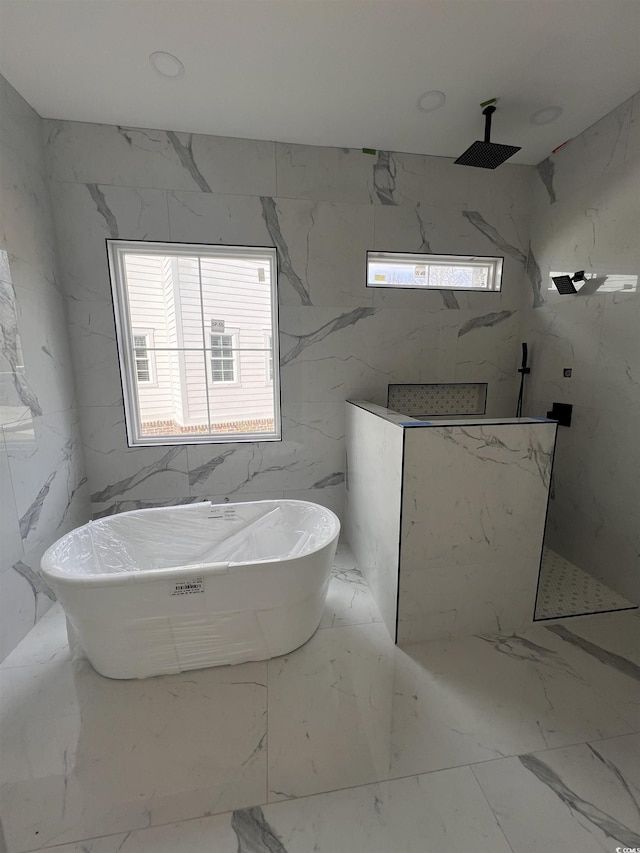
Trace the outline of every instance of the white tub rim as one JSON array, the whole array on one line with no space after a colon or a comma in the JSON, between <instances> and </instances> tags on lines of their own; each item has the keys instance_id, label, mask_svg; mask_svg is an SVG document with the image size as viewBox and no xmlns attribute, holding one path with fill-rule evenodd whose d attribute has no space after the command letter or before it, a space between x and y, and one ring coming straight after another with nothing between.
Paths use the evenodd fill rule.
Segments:
<instances>
[{"instance_id":1,"label":"white tub rim","mask_svg":"<svg viewBox=\"0 0 640 853\"><path fill-rule=\"evenodd\" d=\"M45 551L40 561L41 571L46 580L62 585L84 587L111 587L135 584L172 581L199 575L223 575L243 569L248 570L274 564L293 564L330 546L341 531L341 523L337 515L329 508L311 501L278 498L256 501L242 501L219 504L208 501L167 506L148 507L115 514L99 519L91 520L62 536ZM96 522L133 515L137 516L160 509L170 509L174 510L201 507L225 507L246 505L272 504L276 505L289 504L315 507L327 513L333 523L333 533L323 542L304 554L290 557L239 562L227 562L203 564L189 564L178 567L143 569L127 572L118 572L90 575L69 575L58 569L51 561L51 553L61 543L75 535L80 530Z\"/></svg>"}]
</instances>

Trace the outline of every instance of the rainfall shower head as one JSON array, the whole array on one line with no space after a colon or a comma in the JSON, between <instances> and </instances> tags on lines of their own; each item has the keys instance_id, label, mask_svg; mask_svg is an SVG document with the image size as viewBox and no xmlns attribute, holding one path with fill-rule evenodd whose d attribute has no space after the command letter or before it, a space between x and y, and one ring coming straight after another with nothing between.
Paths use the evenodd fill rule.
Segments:
<instances>
[{"instance_id":1,"label":"rainfall shower head","mask_svg":"<svg viewBox=\"0 0 640 853\"><path fill-rule=\"evenodd\" d=\"M521 147L499 144L490 142L491 124L491 116L496 110L495 105L490 101L483 111L485 118L485 134L484 141L476 141L459 157L453 162L457 164L490 169L495 169L522 148Z\"/></svg>"},{"instance_id":2,"label":"rainfall shower head","mask_svg":"<svg viewBox=\"0 0 640 853\"><path fill-rule=\"evenodd\" d=\"M571 276L567 274L552 276L552 279L559 293L564 294L574 294L579 293L584 296L593 295L606 281L609 275L602 275L598 276L594 275L587 279L584 270L579 270ZM575 282L585 282L579 290L576 289Z\"/></svg>"},{"instance_id":3,"label":"rainfall shower head","mask_svg":"<svg viewBox=\"0 0 640 853\"><path fill-rule=\"evenodd\" d=\"M573 276L566 275L552 276L552 279L559 293L564 295L571 294L576 294L577 292L574 282L585 281L585 274L584 270L575 272Z\"/></svg>"},{"instance_id":4,"label":"rainfall shower head","mask_svg":"<svg viewBox=\"0 0 640 853\"><path fill-rule=\"evenodd\" d=\"M572 279L569 275L563 275L561 276L554 276L552 279L559 293L564 295L577 293L577 292Z\"/></svg>"}]
</instances>

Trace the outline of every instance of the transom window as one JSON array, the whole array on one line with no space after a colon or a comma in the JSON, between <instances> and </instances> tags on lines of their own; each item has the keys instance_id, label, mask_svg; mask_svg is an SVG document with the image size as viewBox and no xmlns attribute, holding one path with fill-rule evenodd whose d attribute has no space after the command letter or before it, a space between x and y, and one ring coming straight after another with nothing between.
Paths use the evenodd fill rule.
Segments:
<instances>
[{"instance_id":1,"label":"transom window","mask_svg":"<svg viewBox=\"0 0 640 853\"><path fill-rule=\"evenodd\" d=\"M496 291L501 291L503 257L487 257L367 251L367 287L400 289Z\"/></svg>"},{"instance_id":2,"label":"transom window","mask_svg":"<svg viewBox=\"0 0 640 853\"><path fill-rule=\"evenodd\" d=\"M265 383L265 362L278 366L276 250L271 248L219 246L107 240L129 446L146 445L280 440L279 372L272 367L271 382Z\"/></svg>"},{"instance_id":3,"label":"transom window","mask_svg":"<svg viewBox=\"0 0 640 853\"><path fill-rule=\"evenodd\" d=\"M552 271L549 275L548 290L554 291L558 290L552 279L565 276L573 280L576 291L584 296L596 293L616 292L620 291L635 292L639 291L639 279L638 275L616 273L603 273L599 271L589 270L580 274L575 271L567 272Z\"/></svg>"}]
</instances>

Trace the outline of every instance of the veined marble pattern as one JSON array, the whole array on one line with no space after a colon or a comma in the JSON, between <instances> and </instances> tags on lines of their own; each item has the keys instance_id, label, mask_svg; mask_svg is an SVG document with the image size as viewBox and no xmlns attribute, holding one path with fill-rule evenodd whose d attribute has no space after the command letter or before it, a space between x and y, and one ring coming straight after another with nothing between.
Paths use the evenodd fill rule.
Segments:
<instances>
[{"instance_id":1,"label":"veined marble pattern","mask_svg":"<svg viewBox=\"0 0 640 853\"><path fill-rule=\"evenodd\" d=\"M638 343L638 329L640 329L640 293L633 294L615 293L605 295L600 340L597 355L597 368L594 380L594 393L603 409L617 412L621 418L633 416L634 411L640 418L640 347Z\"/></svg>"},{"instance_id":2,"label":"veined marble pattern","mask_svg":"<svg viewBox=\"0 0 640 853\"><path fill-rule=\"evenodd\" d=\"M390 637L396 638L398 587L398 574L400 550L403 449L403 429L350 403L346 403L347 437L347 467L345 529L346 536L366 577L381 612Z\"/></svg>"},{"instance_id":3,"label":"veined marble pattern","mask_svg":"<svg viewBox=\"0 0 640 853\"><path fill-rule=\"evenodd\" d=\"M162 506L171 506L201 502L205 500L215 504L225 504L237 502L287 499L308 501L327 507L341 517L344 511L344 490L338 474L337 485L332 485L334 478L314 489L298 490L271 490L263 492L246 491L242 490L234 494L232 499L226 494L211 494L165 499L124 499L114 498L108 502L92 502L92 515L94 519L117 513Z\"/></svg>"},{"instance_id":4,"label":"veined marble pattern","mask_svg":"<svg viewBox=\"0 0 640 853\"><path fill-rule=\"evenodd\" d=\"M556 303L548 310L528 311L526 318L532 372L526 381L532 387L527 389L545 400L570 403L574 405L589 406L593 403L595 373L598 348L593 342L599 340L605 301L601 295ZM563 368L572 368L572 377L564 377Z\"/></svg>"},{"instance_id":5,"label":"veined marble pattern","mask_svg":"<svg viewBox=\"0 0 640 853\"><path fill-rule=\"evenodd\" d=\"M48 120L44 124L49 174L52 179L63 182L110 184L118 186L133 186L174 190L199 190L203 192L234 192L240 194L273 195L275 190L274 143L203 135L119 127L106 125Z\"/></svg>"},{"instance_id":6,"label":"veined marble pattern","mask_svg":"<svg viewBox=\"0 0 640 853\"><path fill-rule=\"evenodd\" d=\"M280 311L282 401L333 401L349 399L366 399L379 404L386 403L388 383L404 381L431 381L430 377L439 376L438 382L454 379L456 342L459 318L450 316L453 312L422 313L405 309L383 309L365 306L347 310L285 306Z\"/></svg>"},{"instance_id":7,"label":"veined marble pattern","mask_svg":"<svg viewBox=\"0 0 640 853\"><path fill-rule=\"evenodd\" d=\"M513 365L518 363L520 356L519 332L520 318L517 312L510 310L479 312L464 311L465 321L457 332L455 382L470 382L483 381L488 383L486 406L486 415L494 417L514 417L517 398L517 383Z\"/></svg>"},{"instance_id":8,"label":"veined marble pattern","mask_svg":"<svg viewBox=\"0 0 640 853\"><path fill-rule=\"evenodd\" d=\"M130 239L163 241L171 239L168 216L166 192L160 189L144 189L135 184L130 188L92 183L61 183L53 181L50 186L56 218L57 247L59 255L65 293L70 300L112 300L104 239L118 237ZM81 232L82 240L77 239Z\"/></svg>"},{"instance_id":9,"label":"veined marble pattern","mask_svg":"<svg viewBox=\"0 0 640 853\"><path fill-rule=\"evenodd\" d=\"M227 853L305 853L312 850L322 853L414 853L418 850L458 853L463 850L473 850L482 853L511 853L511 849L469 768L457 768L439 773L354 788L258 807L237 810L231 813L92 840L80 844L49 848L60 853L160 853L202 853L206 850ZM464 817L461 813L460 801L464 801Z\"/></svg>"},{"instance_id":10,"label":"veined marble pattern","mask_svg":"<svg viewBox=\"0 0 640 853\"><path fill-rule=\"evenodd\" d=\"M531 292L531 285L525 264L529 227L529 216L512 209L508 212L499 205L488 209L484 203L472 209L452 203L445 205L424 199L411 206L393 206L383 205L374 207L374 225L375 245L390 251L423 252L504 256L501 292L479 293L446 291L425 293L408 290L376 288L374 292L374 304L387 307L431 309L469 309L481 313L497 310L522 308ZM510 251L505 253L504 245L508 246ZM477 216L470 217L471 211Z\"/></svg>"},{"instance_id":11,"label":"veined marble pattern","mask_svg":"<svg viewBox=\"0 0 640 853\"><path fill-rule=\"evenodd\" d=\"M348 548L339 547L322 628L302 648L271 662L209 669L142 681L115 681L99 677L84 660L72 660L66 646L63 614L57 604L0 667L3 725L1 789L4 831L8 853L48 849L62 853L202 853L206 850L252 853L403 853L423 849L452 853L470 849L496 853L581 849L602 851L604 842L630 846L639 833L637 759L640 700L638 642L640 618L631 612L573 620L517 635L491 635L413 646L411 655L393 646Z\"/></svg>"},{"instance_id":12,"label":"veined marble pattern","mask_svg":"<svg viewBox=\"0 0 640 853\"><path fill-rule=\"evenodd\" d=\"M360 571L349 546L339 543L336 554L324 612L319 628L372 623L381 621L381 615L376 605L366 580Z\"/></svg>"},{"instance_id":13,"label":"veined marble pattern","mask_svg":"<svg viewBox=\"0 0 640 853\"><path fill-rule=\"evenodd\" d=\"M567 560L548 548L544 547L541 568L535 615L535 619L539 620L567 616L628 609L637 606Z\"/></svg>"},{"instance_id":14,"label":"veined marble pattern","mask_svg":"<svg viewBox=\"0 0 640 853\"><path fill-rule=\"evenodd\" d=\"M631 509L640 504L640 481L635 474L640 463L640 445L630 440L633 424L640 420L640 402L635 414L632 408L623 419L618 412L574 405L571 429L559 428L557 446L554 459L553 498L550 502L546 533L546 545L634 603L640 602L640 575L637 569L640 550L640 528ZM534 401L534 411L543 411L544 405Z\"/></svg>"},{"instance_id":15,"label":"veined marble pattern","mask_svg":"<svg viewBox=\"0 0 640 853\"><path fill-rule=\"evenodd\" d=\"M109 505L142 501L147 505L159 505L193 499L225 501L260 499L283 496L324 502L331 490L342 489L345 477L344 442L344 403L284 402L282 409L285 439L277 442L127 448L123 410L117 406L89 406L81 409L85 454L88 473L93 486L92 500L102 513Z\"/></svg>"},{"instance_id":16,"label":"veined marble pattern","mask_svg":"<svg viewBox=\"0 0 640 853\"><path fill-rule=\"evenodd\" d=\"M1 558L0 567L0 659L6 657L56 599L39 574L40 555L58 536L89 519L89 498L80 439L65 304L56 262L54 226L44 161L41 119L6 81L0 77L0 180L2 184L2 205L0 212L0 391Z\"/></svg>"},{"instance_id":17,"label":"veined marble pattern","mask_svg":"<svg viewBox=\"0 0 640 853\"><path fill-rule=\"evenodd\" d=\"M0 364L2 368L0 375L0 424L11 423L19 420L26 415L42 415L42 409L36 394L27 381L24 374L21 334L18 325L15 287L12 282L8 262L8 256L6 250L0 250L3 278L0 278Z\"/></svg>"},{"instance_id":18,"label":"veined marble pattern","mask_svg":"<svg viewBox=\"0 0 640 853\"><path fill-rule=\"evenodd\" d=\"M404 442L402 530L401 537L398 608L398 643L409 643L466 633L521 630L532 621L546 511L556 424L549 423L446 426L407 430Z\"/></svg>"},{"instance_id":19,"label":"veined marble pattern","mask_svg":"<svg viewBox=\"0 0 640 853\"><path fill-rule=\"evenodd\" d=\"M640 528L636 520L640 496L637 472L640 460L636 426L640 421L640 348L637 341L640 324L640 294L620 292L568 297L547 289L549 270L564 269L600 274L615 272L637 275L640 267L637 235L640 229L640 93L636 94L539 165L535 181L530 234L533 251L539 264L545 292L545 306L525 313L522 335L530 344L532 374L527 379L527 414L544 415L552 401L573 403L574 415L571 430L560 430L556 459L556 496L549 506L548 545L632 602L640 603ZM562 368L572 368L572 378L564 378Z\"/></svg>"},{"instance_id":20,"label":"veined marble pattern","mask_svg":"<svg viewBox=\"0 0 640 853\"><path fill-rule=\"evenodd\" d=\"M169 132L50 121L45 123L47 153L56 218L57 240L69 306L71 336L76 367L79 407L122 406L104 243L104 237L278 246L280 271L282 399L286 404L340 402L350 396L384 401L389 381L453 381L457 370L472 372L467 342L458 332L474 321L474 343L496 333L493 317L524 303L527 287L522 277L527 241L523 176L532 170L509 166L514 191L506 180L488 196L485 179L441 159L379 152L374 158L361 152L217 138ZM504 292L455 299L453 294L418 294L420 301L376 302L377 296L365 288L364 250L389 247L405 229L399 218L387 227L377 212L399 210L413 218L418 250L467 253L494 252L508 246ZM310 483L307 469L297 468L295 446L303 441L314 467L322 469L326 453L311 423L293 428L284 409L285 427L292 437L282 460L272 462L268 453L254 485L262 491L300 491L324 483L342 469L323 470ZM500 407L515 395L513 364L517 342L509 322L496 334L506 342L497 358L477 368L505 391L495 397ZM93 431L84 440L89 447L90 489L96 495L114 482L92 472L101 467L96 452L106 454L115 447ZM159 502L187 497L181 484L168 477L156 480ZM146 468L147 457L128 448L108 461ZM480 230L465 214L471 204L484 225ZM282 482L282 464L292 465L290 481ZM149 496L120 494L117 500L146 500ZM338 420L333 417L327 433L338 434ZM207 464L203 454L196 467ZM223 486L209 493L224 494ZM208 462L219 455L212 449Z\"/></svg>"},{"instance_id":21,"label":"veined marble pattern","mask_svg":"<svg viewBox=\"0 0 640 853\"><path fill-rule=\"evenodd\" d=\"M529 853L542 850L573 850L591 853L640 846L640 811L638 797L640 786L640 735L633 735L524 755L475 766L473 770L513 850ZM528 802L528 808L523 808L523 802Z\"/></svg>"}]
</instances>

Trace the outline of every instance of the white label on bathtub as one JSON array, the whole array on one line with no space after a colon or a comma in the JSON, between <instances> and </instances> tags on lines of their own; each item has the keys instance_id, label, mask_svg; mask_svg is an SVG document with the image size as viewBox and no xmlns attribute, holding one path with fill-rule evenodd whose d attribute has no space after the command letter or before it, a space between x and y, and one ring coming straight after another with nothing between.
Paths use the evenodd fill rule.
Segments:
<instances>
[{"instance_id":1,"label":"white label on bathtub","mask_svg":"<svg viewBox=\"0 0 640 853\"><path fill-rule=\"evenodd\" d=\"M223 519L228 520L235 519L237 515L237 511L236 507L226 507L223 505L216 507L212 507L212 515L209 516L209 518L216 519Z\"/></svg>"},{"instance_id":2,"label":"white label on bathtub","mask_svg":"<svg viewBox=\"0 0 640 853\"><path fill-rule=\"evenodd\" d=\"M171 594L173 596L195 594L204 592L204 581L203 577L197 577L188 580L176 583L174 590Z\"/></svg>"}]
</instances>

